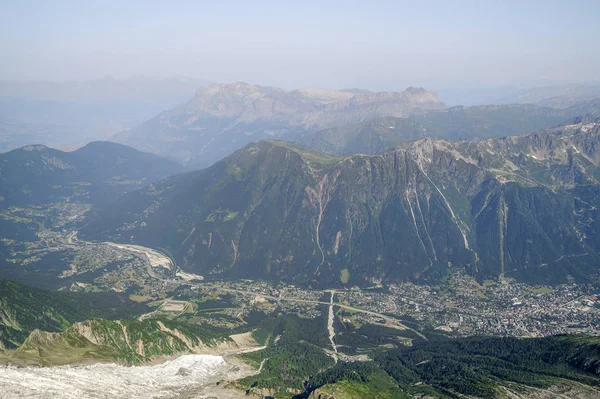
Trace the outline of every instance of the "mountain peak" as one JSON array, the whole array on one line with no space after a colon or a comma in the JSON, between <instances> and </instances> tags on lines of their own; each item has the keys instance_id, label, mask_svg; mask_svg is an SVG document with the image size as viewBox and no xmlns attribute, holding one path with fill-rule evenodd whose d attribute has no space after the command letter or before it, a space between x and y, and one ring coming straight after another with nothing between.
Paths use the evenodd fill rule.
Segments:
<instances>
[{"instance_id":1,"label":"mountain peak","mask_svg":"<svg viewBox=\"0 0 600 399\"><path fill-rule=\"evenodd\" d=\"M343 157L335 155L312 150L297 144L279 140L265 140L258 143L264 143L269 146L282 148L300 155L303 159L313 163L331 163L336 162L343 159Z\"/></svg>"},{"instance_id":2,"label":"mountain peak","mask_svg":"<svg viewBox=\"0 0 600 399\"><path fill-rule=\"evenodd\" d=\"M404 144L395 150L376 155L355 155L341 158L305 149L297 145L274 140L252 143L209 168L155 184L153 188L133 193L81 230L82 236L96 240L124 240L152 247L166 248L184 270L211 277L269 279L306 284L336 284L342 275L350 274L351 284L366 285L374 281L395 282L409 280L432 281L446 275L451 268L460 268L481 278L510 276L520 280L545 282L555 279L565 280L574 271L581 275L599 263L600 253L596 240L600 224L587 220L597 217L598 197L597 178L600 174L600 136L591 133L566 135L560 129L543 131L529 135L473 142L453 142L428 138ZM502 242L507 252L493 251ZM523 246L524 241L541 244ZM151 215L145 210L154 207Z\"/></svg>"},{"instance_id":3,"label":"mountain peak","mask_svg":"<svg viewBox=\"0 0 600 399\"><path fill-rule=\"evenodd\" d=\"M124 133L118 138L119 142L152 152L167 154L195 167L205 167L242 148L245 144L266 139L284 138L291 141L299 140L303 136L323 129L363 122L371 119L389 116L406 118L413 113L433 109L442 109L446 106L440 102L436 94L420 88L414 88L404 92L364 92L309 88L293 90L236 82L225 84L217 84L199 89L189 102L162 114L135 129Z\"/></svg>"},{"instance_id":4,"label":"mountain peak","mask_svg":"<svg viewBox=\"0 0 600 399\"><path fill-rule=\"evenodd\" d=\"M230 83L214 84L204 87L199 88L196 92L196 97L208 95L212 95L223 92L230 93L245 94L260 91L265 87L260 86L248 84L248 83L239 81L239 82Z\"/></svg>"},{"instance_id":5,"label":"mountain peak","mask_svg":"<svg viewBox=\"0 0 600 399\"><path fill-rule=\"evenodd\" d=\"M404 92L409 94L419 102L424 102L439 103L439 96L435 93L427 90L421 87L408 87Z\"/></svg>"},{"instance_id":6,"label":"mountain peak","mask_svg":"<svg viewBox=\"0 0 600 399\"><path fill-rule=\"evenodd\" d=\"M119 154L123 154L127 156L137 154L143 153L134 148L118 143L110 141L92 141L81 147L72 152L74 153L83 154L88 153L97 154L106 152L110 153ZM145 156L150 157L157 157L153 154L145 154Z\"/></svg>"},{"instance_id":7,"label":"mountain peak","mask_svg":"<svg viewBox=\"0 0 600 399\"><path fill-rule=\"evenodd\" d=\"M34 144L36 145L29 145L22 147L21 146L21 150L28 151L39 151L37 152L46 151L50 149L50 148L44 145L38 144Z\"/></svg>"},{"instance_id":8,"label":"mountain peak","mask_svg":"<svg viewBox=\"0 0 600 399\"><path fill-rule=\"evenodd\" d=\"M423 93L427 91L422 87L417 87L411 86L407 88L406 87L405 92L414 93Z\"/></svg>"}]
</instances>

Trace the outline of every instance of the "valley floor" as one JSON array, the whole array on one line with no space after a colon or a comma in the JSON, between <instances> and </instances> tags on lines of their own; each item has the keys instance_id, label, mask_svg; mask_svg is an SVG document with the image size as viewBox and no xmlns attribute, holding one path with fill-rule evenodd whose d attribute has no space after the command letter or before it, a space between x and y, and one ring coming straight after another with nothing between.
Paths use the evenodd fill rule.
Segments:
<instances>
[{"instance_id":1,"label":"valley floor","mask_svg":"<svg viewBox=\"0 0 600 399\"><path fill-rule=\"evenodd\" d=\"M4 278L52 290L127 292L133 300L151 305L159 316L181 317L195 313L194 321L229 328L236 327L230 322L239 315L246 315L254 309L269 311L275 305L311 317L318 313L316 307L322 304L329 305L329 300L320 300L325 291L310 290L256 281L215 281L214 277L194 275L180 270L162 250L143 247L138 245L78 240L74 222L81 224L88 207L74 204L57 204L52 207L12 208L1 213L0 220L39 226L36 240L28 241L3 240L0 245L10 257L5 260ZM590 284L528 285L511 280L478 282L463 273L458 272L442 285L430 286L402 283L385 287L335 289L334 311L344 311L347 322L384 324L393 328L433 329L455 336L485 335L535 337L569 333L593 335L600 335L600 285L594 280ZM203 300L227 293L231 298L217 306L220 312L211 312ZM200 298L187 303L175 302L181 298L166 298L164 293L185 293L181 299ZM253 301L257 295L261 298L259 302Z\"/></svg>"},{"instance_id":2,"label":"valley floor","mask_svg":"<svg viewBox=\"0 0 600 399\"><path fill-rule=\"evenodd\" d=\"M38 368L28 367L0 366L0 399L33 398L43 399L118 398L243 398L246 388L252 395L285 397L301 392L306 379L328 368L374 364L378 352L393 350L408 351L414 346L436 344L429 337L505 336L542 337L560 334L600 335L600 284L563 284L552 286L529 286L510 279L478 282L464 273L456 272L443 285L429 286L402 283L387 286L357 287L342 286L326 290L308 289L282 283L245 280L224 281L183 272L162 249L107 242L89 242L78 238L76 228L63 221L80 218L86 208L58 205L52 209L30 209L33 214L62 214L50 228L40 222L36 236L29 241L3 240L0 245L5 250L6 278L55 291L81 295L115 291L126 300L144 309L130 318L140 323L155 319L177 322L189 327L208 326L231 338L230 347L172 358L164 363L134 367L103 363ZM510 398L576 397L580 399L598 397L595 388L573 382L558 386L553 379L549 384L530 387L528 382L504 386ZM39 219L22 210L10 210L0 215L0 219L32 224ZM428 378L433 387L436 383L423 371L418 383L402 387L409 392ZM20 331L21 326L8 317L3 322L11 332ZM14 301L15 307L6 309L6 315L17 315L21 301ZM345 387L341 384L323 388L312 396ZM414 365L413 373L432 366L426 361ZM448 352L442 348L436 355ZM338 399L352 396L334 396Z\"/></svg>"}]
</instances>

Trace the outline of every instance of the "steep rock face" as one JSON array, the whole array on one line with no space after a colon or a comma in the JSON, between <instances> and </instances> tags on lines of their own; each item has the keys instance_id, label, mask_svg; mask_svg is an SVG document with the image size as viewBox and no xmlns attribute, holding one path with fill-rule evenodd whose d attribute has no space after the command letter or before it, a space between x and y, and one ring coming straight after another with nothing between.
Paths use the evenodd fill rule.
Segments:
<instances>
[{"instance_id":1,"label":"steep rock face","mask_svg":"<svg viewBox=\"0 0 600 399\"><path fill-rule=\"evenodd\" d=\"M135 129L118 135L118 141L152 152L172 156L193 167L207 166L230 154L250 142L272 138L283 138L294 139L323 128L359 123L372 118L389 116L404 117L417 110L445 108L435 94L421 89L410 88L403 92L378 93L311 89L288 91L277 88L257 86L239 82L232 84L214 85L200 89L192 100L172 110L163 113Z\"/></svg>"},{"instance_id":2,"label":"steep rock face","mask_svg":"<svg viewBox=\"0 0 600 399\"><path fill-rule=\"evenodd\" d=\"M439 101L437 94L425 90L421 88L408 88L405 92L359 93L346 100L328 104L315 115L307 115L305 123L312 123L320 127L337 126L361 122L369 119L388 116L397 117L407 117L413 112L434 109L441 109L446 108Z\"/></svg>"},{"instance_id":3,"label":"steep rock face","mask_svg":"<svg viewBox=\"0 0 600 399\"><path fill-rule=\"evenodd\" d=\"M165 326L165 321L153 320L134 322L108 321L97 319L74 323L70 331L73 335L80 336L95 345L104 346L109 346L120 351L130 352L143 359L154 355L169 354L186 351L192 351L205 345L198 336L190 332L184 333L179 329L177 325L169 327Z\"/></svg>"},{"instance_id":4,"label":"steep rock face","mask_svg":"<svg viewBox=\"0 0 600 399\"><path fill-rule=\"evenodd\" d=\"M453 267L461 267L481 278L510 276L530 281L564 281L568 276L579 278L597 271L599 243L598 203L599 171L596 159L600 128L598 123L580 123L521 137L487 140L479 143L451 142L428 139L406 144L393 151L376 156L359 155L341 158L313 152L282 142L262 142L250 145L208 169L177 176L125 197L111 208L100 213L81 234L90 238L137 242L169 249L181 268L207 276L263 278L310 284L335 284L340 282L340 275L350 273L350 284L370 284L377 281L434 280L441 278Z\"/></svg>"},{"instance_id":5,"label":"steep rock face","mask_svg":"<svg viewBox=\"0 0 600 399\"><path fill-rule=\"evenodd\" d=\"M444 107L439 101L438 96L421 88L408 88L405 92L357 93L344 91L307 89L303 90L289 91L278 88L266 87L239 83L215 85L199 89L193 99L186 104L164 114L163 119L186 116L185 125L189 126L203 116L227 118L235 118L237 123L261 120L276 120L294 125L312 125L324 126L330 123L338 123L336 119L343 118L361 120L365 118L385 115L406 116L412 111L418 109L440 109Z\"/></svg>"}]
</instances>

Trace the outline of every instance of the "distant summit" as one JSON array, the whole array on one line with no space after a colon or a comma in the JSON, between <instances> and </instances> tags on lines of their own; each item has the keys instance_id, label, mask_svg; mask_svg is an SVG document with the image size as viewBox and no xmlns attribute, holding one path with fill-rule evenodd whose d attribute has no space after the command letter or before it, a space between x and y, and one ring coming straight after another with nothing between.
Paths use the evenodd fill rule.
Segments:
<instances>
[{"instance_id":1,"label":"distant summit","mask_svg":"<svg viewBox=\"0 0 600 399\"><path fill-rule=\"evenodd\" d=\"M311 88L292 90L248 84L242 81L228 84L216 84L199 89L190 101L169 111L164 112L147 122L132 130L124 132L117 137L117 141L158 154L169 154L189 166L200 167L209 165L237 150L250 142L264 139L277 138L295 141L304 136L322 129L354 124L381 117L407 117L414 112L444 109L445 105L440 102L437 95L422 88L410 88L403 92L374 92L353 90L332 90Z\"/></svg>"},{"instance_id":2,"label":"distant summit","mask_svg":"<svg viewBox=\"0 0 600 399\"><path fill-rule=\"evenodd\" d=\"M33 145L29 145L22 147L22 150L27 151L45 151L49 149L47 146L39 144L35 144Z\"/></svg>"}]
</instances>

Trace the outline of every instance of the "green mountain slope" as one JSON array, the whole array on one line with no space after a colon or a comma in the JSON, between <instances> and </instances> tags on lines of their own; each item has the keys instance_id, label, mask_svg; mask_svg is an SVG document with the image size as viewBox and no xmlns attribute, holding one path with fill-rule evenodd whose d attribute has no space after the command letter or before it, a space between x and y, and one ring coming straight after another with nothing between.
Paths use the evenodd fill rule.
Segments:
<instances>
[{"instance_id":1,"label":"green mountain slope","mask_svg":"<svg viewBox=\"0 0 600 399\"><path fill-rule=\"evenodd\" d=\"M239 387L251 394L278 398L311 399L386 398L393 399L416 398L544 398L561 397L596 398L600 390L600 340L596 337L569 335L540 338L476 337L454 339L431 335L428 340L413 341L412 345L376 352L369 361L341 360L334 363L321 348L327 349L323 319L305 320L287 315L280 316L263 326L277 339L270 340L266 349L242 355L243 359L256 366L262 365L259 373L238 381Z\"/></svg>"},{"instance_id":2,"label":"green mountain slope","mask_svg":"<svg viewBox=\"0 0 600 399\"><path fill-rule=\"evenodd\" d=\"M598 396L600 379L600 343L597 337L557 336L537 339L491 338L482 337L421 343L415 346L382 353L373 362L359 363L338 363L335 367L315 375L305 385L307 393L303 397L314 399L336 399L361 397L399 398L412 397L447 398L474 397L479 398L500 398L511 397L532 398L569 397L592 398Z\"/></svg>"},{"instance_id":3,"label":"green mountain slope","mask_svg":"<svg viewBox=\"0 0 600 399\"><path fill-rule=\"evenodd\" d=\"M330 348L326 328L326 320L324 316L317 317L313 319L306 319L293 315L281 313L262 322L260 329L271 337L267 342L267 347L262 350L241 355L243 359L257 366L263 364L260 373L250 376L239 381L240 387L255 395L284 397L291 396L290 392L301 393L303 389L303 384L309 376L324 370L334 365L334 361L322 348Z\"/></svg>"},{"instance_id":4,"label":"green mountain slope","mask_svg":"<svg viewBox=\"0 0 600 399\"><path fill-rule=\"evenodd\" d=\"M482 279L509 276L528 281L554 282L596 274L600 248L597 197L600 175L600 121L585 119L575 123L521 137L488 140L477 143L455 142L427 139L402 145L394 151L375 156L358 155L340 158L273 141L251 144L206 170L179 175L130 194L98 214L81 233L86 238L140 243L148 246L165 248L174 256L179 268L206 276L277 279L304 284L368 284L412 279L424 281L440 280L454 267L463 268Z\"/></svg>"},{"instance_id":5,"label":"green mountain slope","mask_svg":"<svg viewBox=\"0 0 600 399\"><path fill-rule=\"evenodd\" d=\"M75 322L97 317L111 319L135 317L149 310L146 306L132 301L115 293L81 293L46 291L19 284L6 280L0 280L0 348L9 348L19 346L33 330L38 329L50 332L60 332Z\"/></svg>"},{"instance_id":6,"label":"green mountain slope","mask_svg":"<svg viewBox=\"0 0 600 399\"><path fill-rule=\"evenodd\" d=\"M93 203L104 203L115 199L124 193L144 186L151 182L159 180L181 171L181 166L174 162L151 154L141 152L119 144L108 142L93 142L73 152L65 152L38 145L32 145L8 152L0 155L0 207L17 206L32 204L44 204L69 199L75 201Z\"/></svg>"},{"instance_id":7,"label":"green mountain slope","mask_svg":"<svg viewBox=\"0 0 600 399\"><path fill-rule=\"evenodd\" d=\"M381 154L405 142L421 139L427 137L427 131L417 123L407 118L385 117L370 120L362 123L326 129L303 138L301 143L314 150L344 155L364 153L369 154Z\"/></svg>"},{"instance_id":8,"label":"green mountain slope","mask_svg":"<svg viewBox=\"0 0 600 399\"><path fill-rule=\"evenodd\" d=\"M141 321L111 321L99 319L75 323L61 332L48 332L35 329L19 348L0 354L0 360L11 363L46 366L78 363L86 361L107 361L133 365L149 362L159 357L207 350L224 340L214 333L204 328L174 321L158 319L148 319Z\"/></svg>"}]
</instances>

